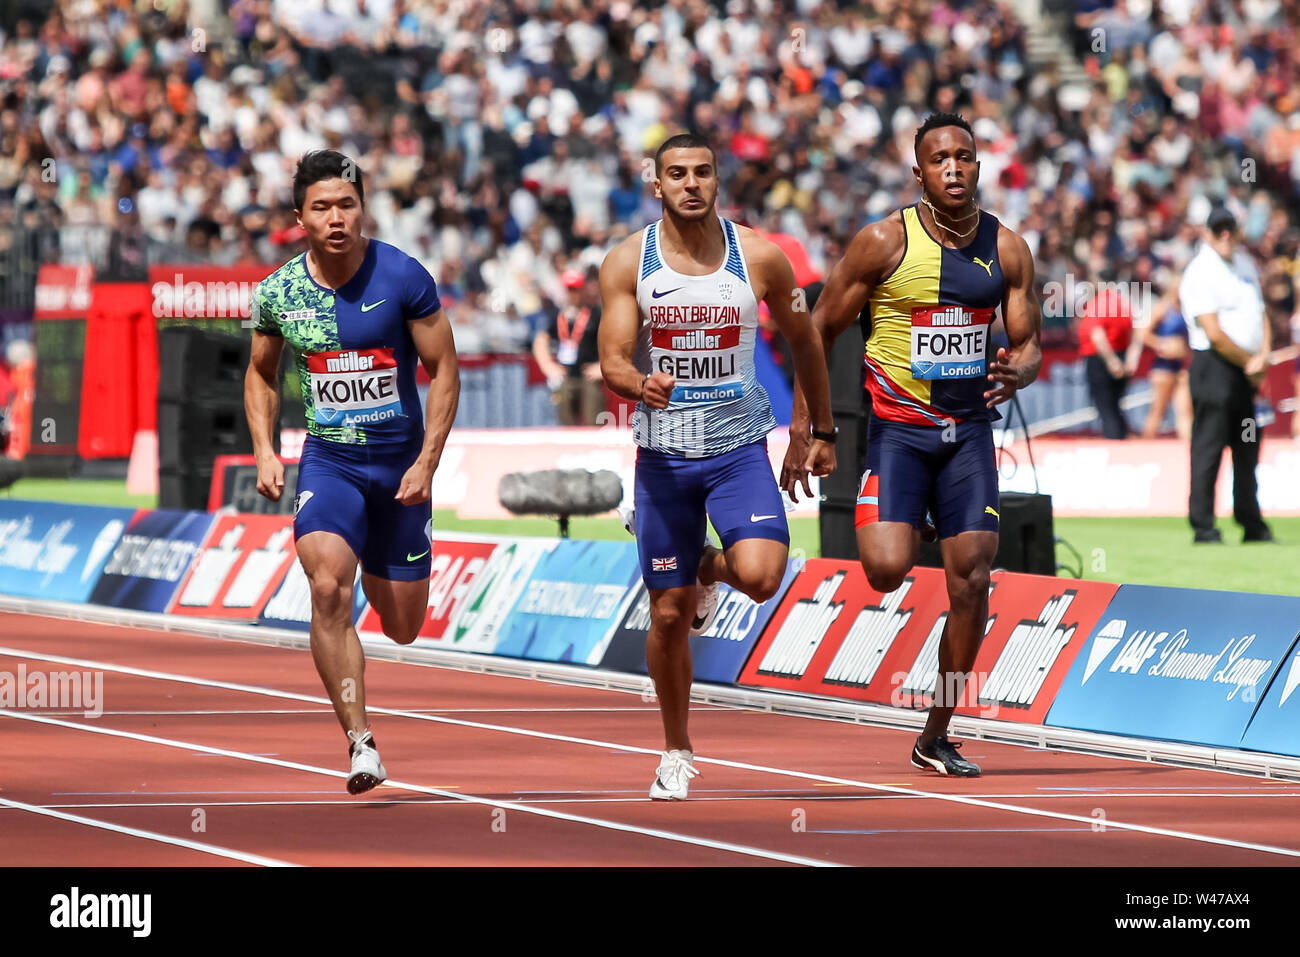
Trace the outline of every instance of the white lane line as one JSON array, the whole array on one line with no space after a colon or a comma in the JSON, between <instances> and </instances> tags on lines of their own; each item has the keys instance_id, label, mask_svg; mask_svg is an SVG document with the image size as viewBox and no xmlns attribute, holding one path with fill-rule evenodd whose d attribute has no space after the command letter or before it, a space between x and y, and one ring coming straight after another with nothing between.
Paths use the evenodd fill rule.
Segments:
<instances>
[{"instance_id":1,"label":"white lane line","mask_svg":"<svg viewBox=\"0 0 1300 957\"><path fill-rule=\"evenodd\" d=\"M459 800L465 802L593 826L779 862L809 866L843 866L831 862L748 846L601 819L576 815L508 801L500 801L389 779L384 786ZM344 779L348 777L347 772L265 757L183 741L124 731L0 709L0 717L33 722L186 750Z\"/></svg>"},{"instance_id":2,"label":"white lane line","mask_svg":"<svg viewBox=\"0 0 1300 957\"><path fill-rule=\"evenodd\" d=\"M694 762L865 789L877 792L903 794L956 804L1095 825L1096 818L1021 806L952 794L947 794L715 758L697 757ZM237 691L289 700L328 703L326 698L268 688L83 660L0 647L0 653L155 679ZM658 750L560 734L378 707L367 703L367 712L556 741L657 756ZM1300 858L1300 850L1238 841L1233 839L1119 821L1107 818L1107 830L1123 830L1203 843Z\"/></svg>"},{"instance_id":3,"label":"white lane line","mask_svg":"<svg viewBox=\"0 0 1300 957\"><path fill-rule=\"evenodd\" d=\"M279 860L199 842L71 814L50 808L30 805L0 797L0 806L11 808L139 838L180 847L225 858L263 866L286 867L299 866Z\"/></svg>"},{"instance_id":4,"label":"white lane line","mask_svg":"<svg viewBox=\"0 0 1300 957\"><path fill-rule=\"evenodd\" d=\"M326 800L238 801L133 801L113 803L95 803L44 804L39 807L56 809L201 807L291 807L323 805L390 804L400 806L431 804L446 805L462 803L448 799L364 799L351 798ZM902 794L792 794L783 788L776 794L697 795L696 789L691 791L691 803L748 802L796 800L805 801L863 802L901 800L913 796ZM644 804L645 797L573 797L520 798L518 803L535 804L632 803ZM991 794L971 796L985 798L1037 798L1032 794ZM599 792L573 791L573 795L597 793L642 795L643 789ZM1233 798L1239 795L1206 795L1191 794L1174 796ZM1153 797L1166 795L1099 795L1103 797ZM139 792L153 797L179 792ZM186 792L198 795L232 793L228 792ZM296 792L301 793L338 793L332 790ZM113 792L122 795L136 792Z\"/></svg>"}]
</instances>

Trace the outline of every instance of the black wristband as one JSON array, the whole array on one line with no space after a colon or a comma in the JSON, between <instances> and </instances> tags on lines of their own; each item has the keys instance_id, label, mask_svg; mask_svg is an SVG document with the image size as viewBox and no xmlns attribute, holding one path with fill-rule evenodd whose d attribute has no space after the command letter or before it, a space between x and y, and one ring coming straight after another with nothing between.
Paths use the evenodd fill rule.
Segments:
<instances>
[{"instance_id":1,"label":"black wristband","mask_svg":"<svg viewBox=\"0 0 1300 957\"><path fill-rule=\"evenodd\" d=\"M838 434L838 427L834 427L830 432L820 432L814 428L810 428L810 432L813 439L828 442L835 442Z\"/></svg>"}]
</instances>

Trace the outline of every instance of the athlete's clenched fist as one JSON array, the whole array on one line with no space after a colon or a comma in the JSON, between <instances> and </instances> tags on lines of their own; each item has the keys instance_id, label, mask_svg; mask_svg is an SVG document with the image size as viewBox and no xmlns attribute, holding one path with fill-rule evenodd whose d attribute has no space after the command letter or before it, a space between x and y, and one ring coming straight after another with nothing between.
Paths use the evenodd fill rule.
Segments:
<instances>
[{"instance_id":1,"label":"athlete's clenched fist","mask_svg":"<svg viewBox=\"0 0 1300 957\"><path fill-rule=\"evenodd\" d=\"M643 385L642 400L649 408L662 409L668 407L675 384L675 378L667 373L657 372L648 376Z\"/></svg>"}]
</instances>

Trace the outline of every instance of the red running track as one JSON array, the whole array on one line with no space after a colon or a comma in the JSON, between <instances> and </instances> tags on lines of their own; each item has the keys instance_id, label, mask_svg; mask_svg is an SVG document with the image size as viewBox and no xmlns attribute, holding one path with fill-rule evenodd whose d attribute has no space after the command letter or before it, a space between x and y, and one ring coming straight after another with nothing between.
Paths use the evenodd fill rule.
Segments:
<instances>
[{"instance_id":1,"label":"red running track","mask_svg":"<svg viewBox=\"0 0 1300 957\"><path fill-rule=\"evenodd\" d=\"M662 739L657 708L634 694L377 660L369 661L365 680L372 725L391 782L359 798L345 794L346 747L307 651L22 615L2 616L0 672L103 671L102 716L47 707L0 709L6 769L0 784L0 863L53 865L746 865L1072 865L1151 866L1291 865L1300 863L1300 830L1293 825L1299 785L1234 774L970 740L963 751L986 769L979 780L949 780L909 766L910 732L715 706L693 708L692 731L700 770L687 802L651 802L647 797Z\"/></svg>"}]
</instances>

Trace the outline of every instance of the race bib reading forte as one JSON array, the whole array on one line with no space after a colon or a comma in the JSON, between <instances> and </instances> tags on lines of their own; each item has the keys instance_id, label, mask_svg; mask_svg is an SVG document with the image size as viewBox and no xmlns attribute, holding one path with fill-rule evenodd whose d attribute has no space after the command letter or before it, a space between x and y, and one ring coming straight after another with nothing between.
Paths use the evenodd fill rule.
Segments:
<instances>
[{"instance_id":1,"label":"race bib reading forte","mask_svg":"<svg viewBox=\"0 0 1300 957\"><path fill-rule=\"evenodd\" d=\"M915 379L928 380L978 377L985 374L989 326L996 311L992 308L973 309L954 305L913 308L912 313L911 338L911 359L912 375Z\"/></svg>"},{"instance_id":2,"label":"race bib reading forte","mask_svg":"<svg viewBox=\"0 0 1300 957\"><path fill-rule=\"evenodd\" d=\"M323 426L342 426L371 424L395 418L402 412L397 383L396 361L392 349L380 348L315 353L307 357L310 385L315 407L315 422Z\"/></svg>"}]
</instances>

